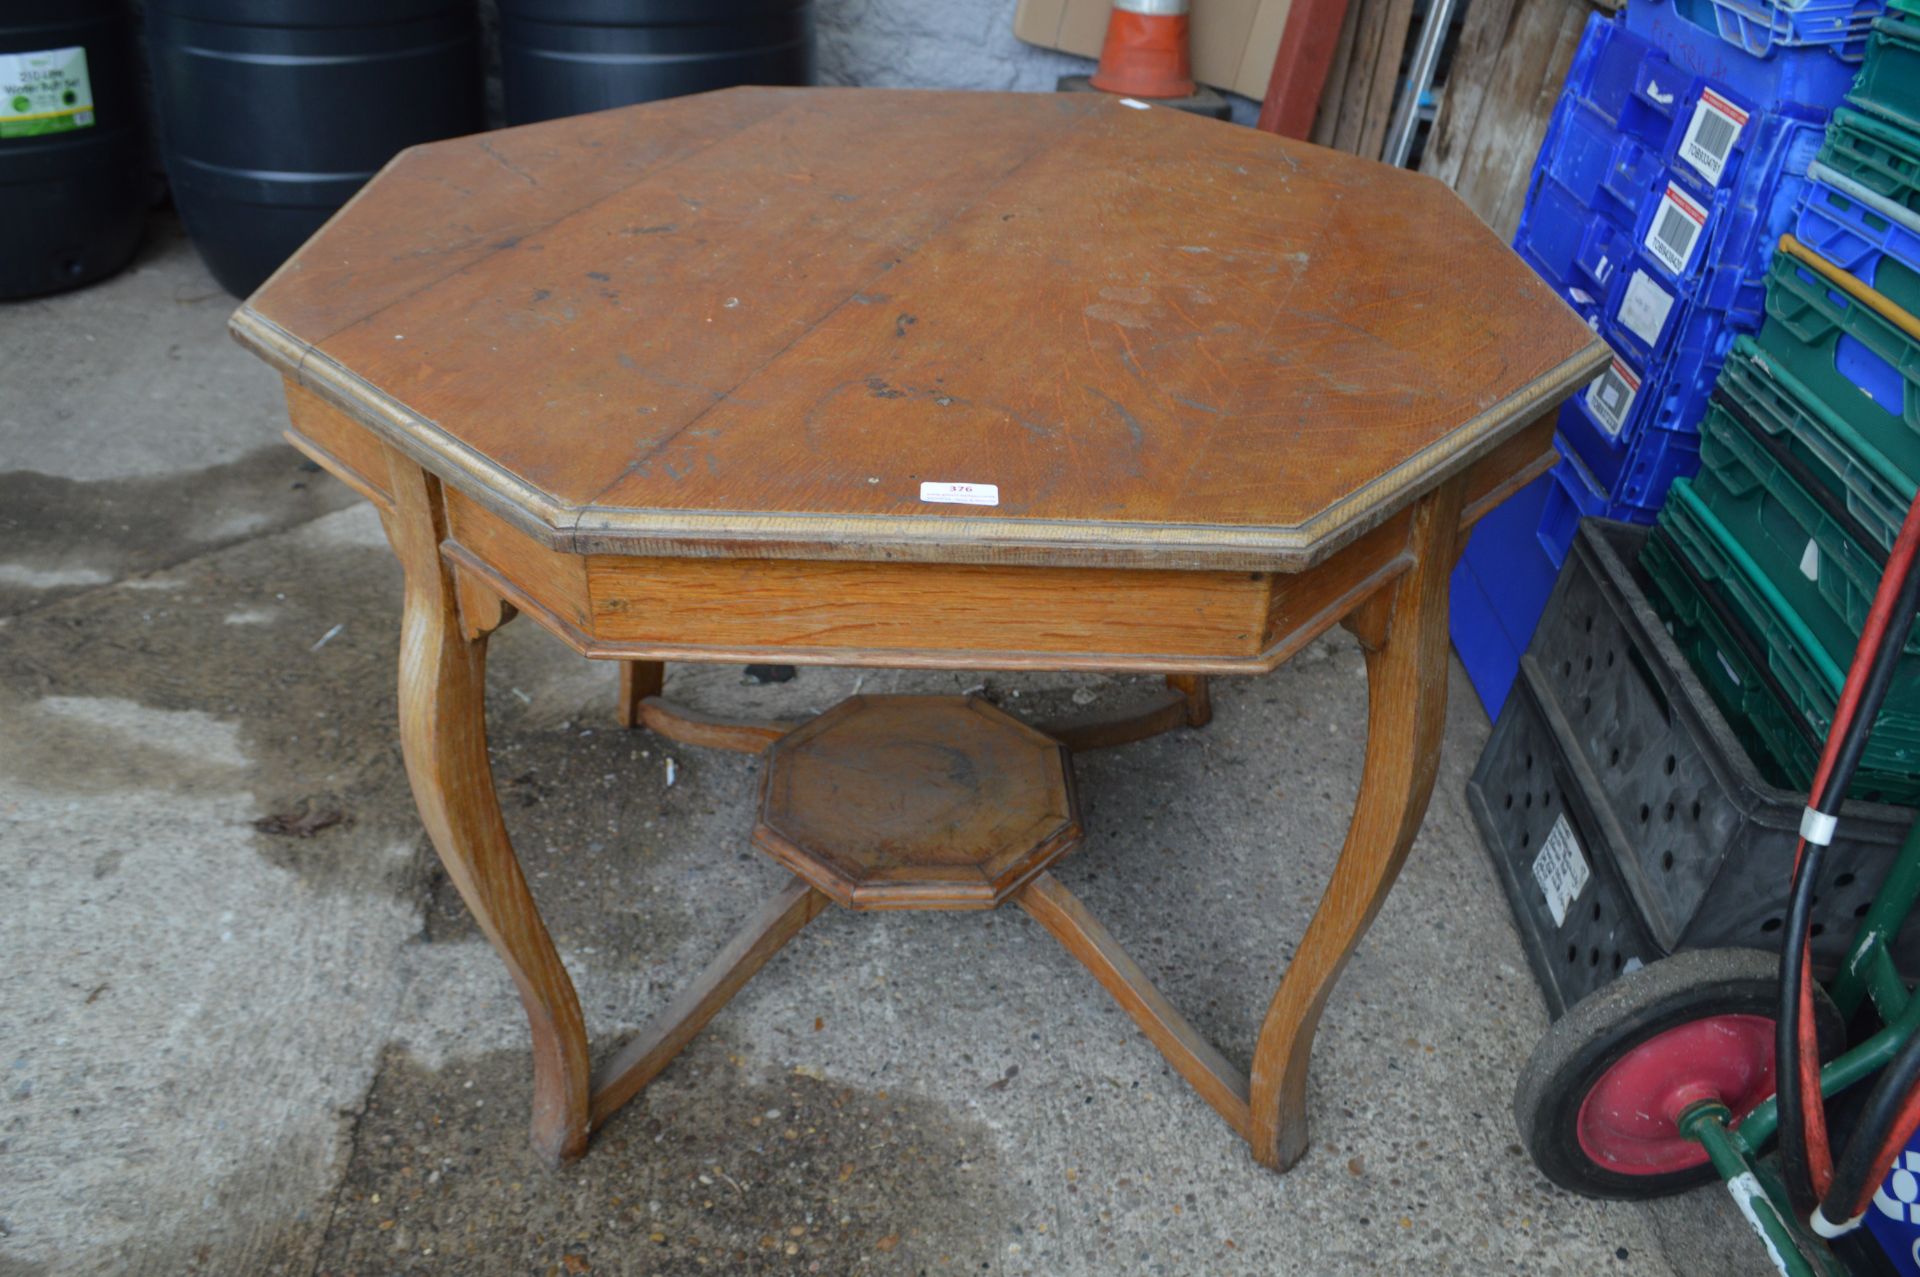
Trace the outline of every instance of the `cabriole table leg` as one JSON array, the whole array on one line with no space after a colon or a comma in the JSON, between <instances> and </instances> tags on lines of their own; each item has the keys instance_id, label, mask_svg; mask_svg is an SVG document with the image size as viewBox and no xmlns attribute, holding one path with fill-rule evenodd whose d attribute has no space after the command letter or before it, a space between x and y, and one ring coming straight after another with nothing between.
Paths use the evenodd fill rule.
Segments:
<instances>
[{"instance_id":1,"label":"cabriole table leg","mask_svg":"<svg viewBox=\"0 0 1920 1277\"><path fill-rule=\"evenodd\" d=\"M469 637L463 632L453 573L440 556L445 524L438 481L399 452L387 450L394 502L385 529L404 570L405 596L399 670L400 734L409 778L421 817L450 878L517 985L531 1029L534 1063L532 1142L537 1152L557 1163L584 1153L589 1129L589 1059L587 1038L576 992L539 914L509 840L493 786L484 724L484 669L487 633Z\"/></svg>"},{"instance_id":2,"label":"cabriole table leg","mask_svg":"<svg viewBox=\"0 0 1920 1277\"><path fill-rule=\"evenodd\" d=\"M1439 488L1416 507L1411 543L1415 565L1360 608L1348 622L1365 647L1368 685L1367 745L1359 791L1344 846L1322 899L1269 1007L1258 1038L1250 1076L1250 1141L1255 1159L1276 1171L1291 1168L1307 1148L1306 1086L1313 1038L1327 999L1345 963L1386 898L1406 858L1425 813L1435 777L1445 717L1448 668L1447 592L1461 503L1461 482L1456 479Z\"/></svg>"}]
</instances>

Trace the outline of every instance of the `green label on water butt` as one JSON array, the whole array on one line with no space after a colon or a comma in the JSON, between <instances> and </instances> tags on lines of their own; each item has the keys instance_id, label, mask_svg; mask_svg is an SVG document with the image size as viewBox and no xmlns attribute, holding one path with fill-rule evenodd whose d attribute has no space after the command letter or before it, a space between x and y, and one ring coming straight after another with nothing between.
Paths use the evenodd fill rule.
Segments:
<instances>
[{"instance_id":1,"label":"green label on water butt","mask_svg":"<svg viewBox=\"0 0 1920 1277\"><path fill-rule=\"evenodd\" d=\"M95 122L94 103L85 49L77 46L44 51L0 54L0 139L63 132L92 126Z\"/></svg>"}]
</instances>

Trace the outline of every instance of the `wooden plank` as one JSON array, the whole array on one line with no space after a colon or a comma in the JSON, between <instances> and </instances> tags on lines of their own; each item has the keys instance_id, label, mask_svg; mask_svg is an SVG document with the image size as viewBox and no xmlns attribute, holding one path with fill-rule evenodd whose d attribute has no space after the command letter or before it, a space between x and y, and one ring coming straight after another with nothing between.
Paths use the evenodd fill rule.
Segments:
<instances>
[{"instance_id":1,"label":"wooden plank","mask_svg":"<svg viewBox=\"0 0 1920 1277\"><path fill-rule=\"evenodd\" d=\"M636 708L636 722L658 734L683 743L744 753L761 753L787 733L802 725L802 721L751 721L720 717L675 704L657 696L648 696L639 701ZM626 662L627 667L653 665L653 662Z\"/></svg>"},{"instance_id":2,"label":"wooden plank","mask_svg":"<svg viewBox=\"0 0 1920 1277\"><path fill-rule=\"evenodd\" d=\"M1332 146L1339 126L1345 83L1354 59L1358 35L1358 26L1363 4L1353 0L1345 5L1337 43L1323 84L1310 138L1317 145Z\"/></svg>"},{"instance_id":3,"label":"wooden plank","mask_svg":"<svg viewBox=\"0 0 1920 1277\"><path fill-rule=\"evenodd\" d=\"M1175 1069L1235 1131L1245 1135L1250 1131L1248 1081L1186 1019L1151 982L1147 975L1080 901L1050 874L1041 874L1015 900L1088 969Z\"/></svg>"},{"instance_id":4,"label":"wooden plank","mask_svg":"<svg viewBox=\"0 0 1920 1277\"><path fill-rule=\"evenodd\" d=\"M585 569L591 600L590 632L598 639L615 642L832 647L878 652L946 647L1008 646L1031 652L1103 651L1250 657L1261 650L1271 577L1264 574L756 560L660 559L589 556Z\"/></svg>"},{"instance_id":5,"label":"wooden plank","mask_svg":"<svg viewBox=\"0 0 1920 1277\"><path fill-rule=\"evenodd\" d=\"M388 509L393 505L387 471L385 448L379 436L289 377L283 381L290 422L289 441L318 464L380 507Z\"/></svg>"},{"instance_id":6,"label":"wooden plank","mask_svg":"<svg viewBox=\"0 0 1920 1277\"><path fill-rule=\"evenodd\" d=\"M1491 139L1482 164L1483 183L1466 194L1470 206L1488 209L1487 222L1505 240L1511 240L1523 207L1533 157L1537 155L1589 13L1585 4L1542 8L1537 3L1528 7L1528 15L1535 20L1523 24L1519 32L1520 46L1512 65L1532 69L1532 77L1516 81L1512 97L1519 107L1506 142ZM1496 165L1492 157L1501 151L1528 158L1525 164Z\"/></svg>"},{"instance_id":7,"label":"wooden plank","mask_svg":"<svg viewBox=\"0 0 1920 1277\"><path fill-rule=\"evenodd\" d=\"M1422 162L1422 169L1448 183L1501 238L1509 240L1517 224L1535 157L1591 7L1585 3L1561 4L1546 0L1478 0L1468 8L1461 40Z\"/></svg>"},{"instance_id":8,"label":"wooden plank","mask_svg":"<svg viewBox=\"0 0 1920 1277\"><path fill-rule=\"evenodd\" d=\"M462 573L484 573L484 585L586 655L627 659L880 665L904 668L978 668L1153 671L1180 674L1254 673L1273 668L1339 621L1352 607L1404 571L1408 515L1398 515L1336 552L1324 571L1302 574L1216 573L857 563L834 561L577 558L546 550L469 499L449 491L459 525L503 567L487 562L461 541L445 548ZM1551 415L1543 416L1464 473L1468 523L1550 463ZM1189 632L1224 649L1212 655L1154 649L1154 643L1196 646Z\"/></svg>"},{"instance_id":9,"label":"wooden plank","mask_svg":"<svg viewBox=\"0 0 1920 1277\"><path fill-rule=\"evenodd\" d=\"M590 1123L595 1130L650 1082L692 1041L718 1011L782 948L828 905L827 898L796 877L756 913L690 987L677 996L650 1026L593 1072Z\"/></svg>"},{"instance_id":10,"label":"wooden plank","mask_svg":"<svg viewBox=\"0 0 1920 1277\"><path fill-rule=\"evenodd\" d=\"M1515 5L1522 0L1469 0L1463 15L1460 35L1446 80L1438 96L1437 112L1423 151L1421 169L1451 186L1457 185L1459 173L1497 67Z\"/></svg>"},{"instance_id":11,"label":"wooden plank","mask_svg":"<svg viewBox=\"0 0 1920 1277\"><path fill-rule=\"evenodd\" d=\"M616 718L620 726L630 729L641 724L641 702L659 696L663 693L665 668L664 663L655 661L621 661L619 671L619 687L616 705Z\"/></svg>"},{"instance_id":12,"label":"wooden plank","mask_svg":"<svg viewBox=\"0 0 1920 1277\"><path fill-rule=\"evenodd\" d=\"M1379 159L1383 152L1386 133L1391 120L1395 98L1400 86L1401 66L1411 29L1414 9L1413 0L1387 0L1381 40L1367 96L1355 153L1369 159Z\"/></svg>"},{"instance_id":13,"label":"wooden plank","mask_svg":"<svg viewBox=\"0 0 1920 1277\"><path fill-rule=\"evenodd\" d=\"M1149 738L1188 725L1188 696L1169 687L1144 706L1125 714L1088 715L1037 724L1039 729L1074 752L1113 747Z\"/></svg>"},{"instance_id":14,"label":"wooden plank","mask_svg":"<svg viewBox=\"0 0 1920 1277\"><path fill-rule=\"evenodd\" d=\"M466 494L450 486L445 490L449 541L492 568L546 610L582 630L589 628L591 611L585 561L579 556L549 549Z\"/></svg>"},{"instance_id":15,"label":"wooden plank","mask_svg":"<svg viewBox=\"0 0 1920 1277\"><path fill-rule=\"evenodd\" d=\"M1257 129L1302 140L1310 134L1348 5L1359 0L1295 0L1289 10L1256 125Z\"/></svg>"},{"instance_id":16,"label":"wooden plank","mask_svg":"<svg viewBox=\"0 0 1920 1277\"><path fill-rule=\"evenodd\" d=\"M1353 0L1361 9L1356 31L1354 52L1341 88L1339 123L1333 137L1333 147L1340 150L1359 155L1367 106L1378 70L1383 46L1387 38L1387 19L1394 0Z\"/></svg>"}]
</instances>

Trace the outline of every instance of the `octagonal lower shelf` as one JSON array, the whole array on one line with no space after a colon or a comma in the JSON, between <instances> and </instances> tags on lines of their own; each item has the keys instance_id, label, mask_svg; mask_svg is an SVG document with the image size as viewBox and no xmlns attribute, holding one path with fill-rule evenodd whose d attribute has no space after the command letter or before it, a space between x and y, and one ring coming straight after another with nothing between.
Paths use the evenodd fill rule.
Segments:
<instances>
[{"instance_id":1,"label":"octagonal lower shelf","mask_svg":"<svg viewBox=\"0 0 1920 1277\"><path fill-rule=\"evenodd\" d=\"M769 750L755 844L840 904L853 909L918 908L959 909L995 907L1041 870L1078 845L1083 832L1067 749L1059 743L974 696L852 696L776 742Z\"/></svg>"}]
</instances>

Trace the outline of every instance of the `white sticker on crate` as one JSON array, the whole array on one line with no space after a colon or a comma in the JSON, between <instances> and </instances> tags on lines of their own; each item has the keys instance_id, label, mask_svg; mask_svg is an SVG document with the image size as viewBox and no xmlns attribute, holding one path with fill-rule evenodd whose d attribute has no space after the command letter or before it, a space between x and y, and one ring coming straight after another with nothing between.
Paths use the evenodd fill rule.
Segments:
<instances>
[{"instance_id":1,"label":"white sticker on crate","mask_svg":"<svg viewBox=\"0 0 1920 1277\"><path fill-rule=\"evenodd\" d=\"M1716 650L1715 655L1723 671L1735 686L1743 686L1743 681L1735 668L1724 653Z\"/></svg>"},{"instance_id":2,"label":"white sticker on crate","mask_svg":"<svg viewBox=\"0 0 1920 1277\"><path fill-rule=\"evenodd\" d=\"M1709 211L1670 182L1653 214L1643 244L1650 253L1677 276L1686 274L1707 221Z\"/></svg>"},{"instance_id":3,"label":"white sticker on crate","mask_svg":"<svg viewBox=\"0 0 1920 1277\"><path fill-rule=\"evenodd\" d=\"M1561 813L1555 821L1533 862L1532 872L1545 897L1556 928L1564 925L1569 908L1578 897L1591 876L1587 862L1565 814Z\"/></svg>"},{"instance_id":4,"label":"white sticker on crate","mask_svg":"<svg viewBox=\"0 0 1920 1277\"><path fill-rule=\"evenodd\" d=\"M1799 570L1807 580L1817 582L1819 577L1820 553L1817 542L1810 538L1807 542L1799 563Z\"/></svg>"},{"instance_id":5,"label":"white sticker on crate","mask_svg":"<svg viewBox=\"0 0 1920 1277\"><path fill-rule=\"evenodd\" d=\"M1703 89L1681 145L1680 153L1711 185L1718 185L1749 114L1709 89Z\"/></svg>"},{"instance_id":6,"label":"white sticker on crate","mask_svg":"<svg viewBox=\"0 0 1920 1277\"><path fill-rule=\"evenodd\" d=\"M1674 297L1648 274L1636 268L1624 292L1616 317L1621 326L1638 337L1650 347L1655 347L1674 304Z\"/></svg>"},{"instance_id":7,"label":"white sticker on crate","mask_svg":"<svg viewBox=\"0 0 1920 1277\"><path fill-rule=\"evenodd\" d=\"M1589 386L1585 393L1588 406L1602 427L1613 437L1619 437L1642 381L1617 354L1608 367Z\"/></svg>"}]
</instances>

